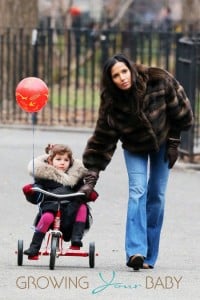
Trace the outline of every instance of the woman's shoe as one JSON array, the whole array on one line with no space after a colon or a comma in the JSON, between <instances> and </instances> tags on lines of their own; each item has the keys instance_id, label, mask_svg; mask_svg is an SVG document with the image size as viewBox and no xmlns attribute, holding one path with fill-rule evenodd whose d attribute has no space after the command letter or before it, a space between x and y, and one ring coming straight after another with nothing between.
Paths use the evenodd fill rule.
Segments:
<instances>
[{"instance_id":1,"label":"woman's shoe","mask_svg":"<svg viewBox=\"0 0 200 300\"><path fill-rule=\"evenodd\" d=\"M133 268L135 270L140 270L138 269L143 268L144 258L141 254L138 254L131 256L128 261L127 264L127 266Z\"/></svg>"},{"instance_id":2,"label":"woman's shoe","mask_svg":"<svg viewBox=\"0 0 200 300\"><path fill-rule=\"evenodd\" d=\"M153 266L150 265L146 263L143 263L143 267L141 268L146 269L153 269Z\"/></svg>"}]
</instances>

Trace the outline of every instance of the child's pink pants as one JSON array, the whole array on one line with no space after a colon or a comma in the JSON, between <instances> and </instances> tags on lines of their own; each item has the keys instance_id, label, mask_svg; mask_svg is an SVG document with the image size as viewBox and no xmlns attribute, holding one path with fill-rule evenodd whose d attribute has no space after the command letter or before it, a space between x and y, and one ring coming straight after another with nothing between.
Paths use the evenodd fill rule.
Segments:
<instances>
[{"instance_id":1,"label":"child's pink pants","mask_svg":"<svg viewBox=\"0 0 200 300\"><path fill-rule=\"evenodd\" d=\"M41 232L46 233L49 228L53 222L54 220L54 214L51 212L46 212L44 213L43 213L36 227L36 230ZM76 217L75 222L86 222L87 214L87 208L85 204L81 204L78 210Z\"/></svg>"}]
</instances>

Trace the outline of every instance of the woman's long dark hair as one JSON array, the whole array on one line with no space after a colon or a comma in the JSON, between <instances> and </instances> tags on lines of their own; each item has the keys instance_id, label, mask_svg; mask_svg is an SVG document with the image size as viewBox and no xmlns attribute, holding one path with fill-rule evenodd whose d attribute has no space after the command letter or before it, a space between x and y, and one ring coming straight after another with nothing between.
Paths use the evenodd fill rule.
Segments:
<instances>
[{"instance_id":1,"label":"woman's long dark hair","mask_svg":"<svg viewBox=\"0 0 200 300\"><path fill-rule=\"evenodd\" d=\"M121 54L116 54L105 62L103 69L101 83L101 107L102 113L111 112L113 109L113 104L114 106L123 101L123 103L125 99L129 100L133 99L135 91L136 80L137 76L137 72L134 68L133 64L125 55ZM127 66L131 73L132 87L128 91L124 91L118 88L114 83L112 79L111 71L112 67L118 62L122 62ZM137 112L138 108L133 107L130 109ZM130 105L133 106L134 105L133 101L130 101Z\"/></svg>"}]
</instances>

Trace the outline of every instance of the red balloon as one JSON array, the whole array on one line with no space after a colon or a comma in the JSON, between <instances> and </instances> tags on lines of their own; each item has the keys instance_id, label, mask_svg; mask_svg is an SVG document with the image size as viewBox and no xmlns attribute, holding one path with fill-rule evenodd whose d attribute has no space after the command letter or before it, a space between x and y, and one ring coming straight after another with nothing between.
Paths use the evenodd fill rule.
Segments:
<instances>
[{"instance_id":1,"label":"red balloon","mask_svg":"<svg viewBox=\"0 0 200 300\"><path fill-rule=\"evenodd\" d=\"M43 108L46 104L48 100L48 88L44 81L39 78L35 77L27 77L20 81L16 88L16 100L18 104L24 111L29 112L37 112Z\"/></svg>"}]
</instances>

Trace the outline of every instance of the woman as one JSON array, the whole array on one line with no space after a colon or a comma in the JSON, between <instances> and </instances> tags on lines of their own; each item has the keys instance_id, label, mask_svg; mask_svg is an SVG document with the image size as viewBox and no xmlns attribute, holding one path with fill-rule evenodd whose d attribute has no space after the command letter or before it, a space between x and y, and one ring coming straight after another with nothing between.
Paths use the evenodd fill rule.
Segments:
<instances>
[{"instance_id":1,"label":"woman","mask_svg":"<svg viewBox=\"0 0 200 300\"><path fill-rule=\"evenodd\" d=\"M158 257L160 234L163 221L166 188L170 169L173 167L178 157L178 147L180 143L181 131L189 129L193 123L193 116L190 103L182 87L173 76L166 71L158 68L148 67L143 65L133 64L122 54L117 54L106 61L102 72L101 97L98 120L93 135L88 141L83 156L83 164L89 170L85 178L85 185L80 189L88 195L95 185L101 170L105 170L115 151L118 140L121 140L129 181L129 196L127 214L125 247L126 251L127 266L135 269L144 268L153 268Z\"/></svg>"}]
</instances>

